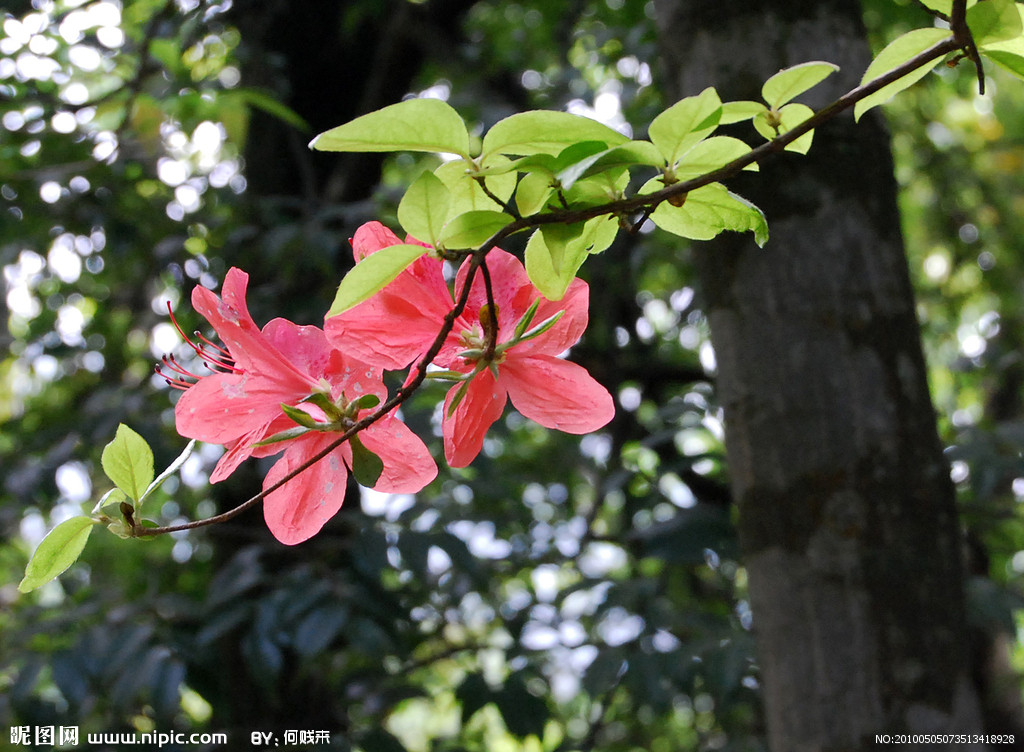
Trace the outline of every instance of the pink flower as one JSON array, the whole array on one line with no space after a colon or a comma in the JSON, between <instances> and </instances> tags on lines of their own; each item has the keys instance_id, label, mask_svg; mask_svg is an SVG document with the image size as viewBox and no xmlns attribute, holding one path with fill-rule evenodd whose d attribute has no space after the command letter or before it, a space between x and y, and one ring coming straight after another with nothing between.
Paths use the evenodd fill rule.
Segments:
<instances>
[{"instance_id":1,"label":"pink flower","mask_svg":"<svg viewBox=\"0 0 1024 752\"><path fill-rule=\"evenodd\" d=\"M525 416L546 427L579 435L602 428L615 415L612 396L581 366L556 357L578 342L587 325L589 289L584 281L575 279L561 301L547 301L531 283L519 259L501 250L491 251L486 257L497 315L496 355L489 364L481 356L486 347L486 332L481 316L488 302L482 273L475 274L466 306L433 362L468 379L451 388L445 400L443 426L446 460L454 467L468 466L480 451L487 429L502 415L507 399ZM420 358L428 350L453 302L438 260L424 256L375 296L343 314L327 319L324 328L331 343L357 353L368 362L387 368L400 368ZM358 230L352 241L357 259L401 241L379 223L369 223ZM456 276L455 290L462 290L469 267L465 262ZM517 326L536 302L535 313L526 330L517 332ZM534 336L519 336L558 316L553 325ZM396 340L389 340L393 333L401 333Z\"/></svg>"},{"instance_id":2,"label":"pink flower","mask_svg":"<svg viewBox=\"0 0 1024 752\"><path fill-rule=\"evenodd\" d=\"M196 287L192 294L193 305L211 324L227 349L209 343L193 346L215 372L194 382L178 379L174 385L186 388L175 408L176 425L180 435L227 447L211 476L211 483L225 479L249 456L264 457L285 451L263 481L266 489L335 440L343 427L328 431L312 430L284 441L260 445L265 439L300 426L283 412L282 404L297 408L322 424L333 420L320 405L324 403L351 422L368 413L352 403L365 395L387 398L379 369L349 357L330 345L322 330L314 326L300 326L278 317L260 330L250 317L245 300L248 275L232 267L225 278L222 299L206 288ZM312 537L339 510L344 498L348 472L353 464L353 449L348 441L264 499L264 516L273 535L283 543L294 544ZM384 463L375 489L385 492L411 493L419 490L436 476L436 468L424 444L399 420L389 414L357 435L364 446Z\"/></svg>"}]
</instances>

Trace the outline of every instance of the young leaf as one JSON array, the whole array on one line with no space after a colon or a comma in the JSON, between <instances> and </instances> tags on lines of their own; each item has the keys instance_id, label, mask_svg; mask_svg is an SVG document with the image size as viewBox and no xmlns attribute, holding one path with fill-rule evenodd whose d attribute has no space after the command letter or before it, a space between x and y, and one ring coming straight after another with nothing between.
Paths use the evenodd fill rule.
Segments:
<instances>
[{"instance_id":1,"label":"young leaf","mask_svg":"<svg viewBox=\"0 0 1024 752\"><path fill-rule=\"evenodd\" d=\"M548 225L535 232L528 241L525 256L525 268L532 283L548 300L560 300L588 255L602 251L613 241L618 229L616 218L603 216L574 225Z\"/></svg>"},{"instance_id":2,"label":"young leaf","mask_svg":"<svg viewBox=\"0 0 1024 752\"><path fill-rule=\"evenodd\" d=\"M516 205L520 213L525 217L540 211L545 205L554 192L554 178L545 172L528 172L519 183L515 195Z\"/></svg>"},{"instance_id":3,"label":"young leaf","mask_svg":"<svg viewBox=\"0 0 1024 752\"><path fill-rule=\"evenodd\" d=\"M860 83L864 84L887 73L921 52L950 36L949 30L934 28L923 28L913 30L902 35L894 40L877 55L867 69ZM856 103L854 109L855 120L859 120L866 111L885 102L923 77L938 63L940 59L936 59L930 63L922 66Z\"/></svg>"},{"instance_id":4,"label":"young leaf","mask_svg":"<svg viewBox=\"0 0 1024 752\"><path fill-rule=\"evenodd\" d=\"M447 218L451 202L449 191L443 182L429 171L425 171L410 185L398 206L398 219L407 233L436 247L442 229Z\"/></svg>"},{"instance_id":5,"label":"young leaf","mask_svg":"<svg viewBox=\"0 0 1024 752\"><path fill-rule=\"evenodd\" d=\"M471 160L452 160L441 165L434 170L434 175L440 179L449 190L450 198L449 217L472 211L483 210L493 211L502 208L493 198L485 193L474 174L483 174L483 179L489 192L500 201L507 201L516 189L517 178L512 161L502 155L494 155L478 170Z\"/></svg>"},{"instance_id":6,"label":"young leaf","mask_svg":"<svg viewBox=\"0 0 1024 752\"><path fill-rule=\"evenodd\" d=\"M660 151L668 165L673 165L683 153L714 131L720 121L722 104L718 95L714 88L708 87L698 95L682 99L654 118L649 127L648 132L649 139Z\"/></svg>"},{"instance_id":7,"label":"young leaf","mask_svg":"<svg viewBox=\"0 0 1024 752\"><path fill-rule=\"evenodd\" d=\"M354 436L350 439L353 459L351 470L354 478L361 485L368 488L374 487L383 471L383 462L378 456L365 447L358 437Z\"/></svg>"},{"instance_id":8,"label":"young leaf","mask_svg":"<svg viewBox=\"0 0 1024 752\"><path fill-rule=\"evenodd\" d=\"M966 15L966 21L976 43L980 48L986 44L1011 40L1021 36L1023 30L1020 8L1013 0L989 0L971 8Z\"/></svg>"},{"instance_id":9,"label":"young leaf","mask_svg":"<svg viewBox=\"0 0 1024 752\"><path fill-rule=\"evenodd\" d=\"M778 125L777 130L768 123L768 112L757 115L753 120L754 128L767 139L771 140L787 132L813 115L811 108L806 105L798 103L790 103L782 107L776 114ZM811 131L786 146L785 150L802 154L806 154L810 148L813 138L813 131Z\"/></svg>"},{"instance_id":10,"label":"young leaf","mask_svg":"<svg viewBox=\"0 0 1024 752\"><path fill-rule=\"evenodd\" d=\"M535 110L515 114L498 122L484 135L482 149L485 156L497 153L522 156L537 154L556 155L569 145L585 141L598 141L610 146L620 144L629 140L626 136L592 119L559 111Z\"/></svg>"},{"instance_id":11,"label":"young leaf","mask_svg":"<svg viewBox=\"0 0 1024 752\"><path fill-rule=\"evenodd\" d=\"M80 555L97 520L84 516L78 516L65 520L52 529L39 544L27 565L25 575L18 587L19 592L26 593L43 585L57 577L75 562Z\"/></svg>"},{"instance_id":12,"label":"young leaf","mask_svg":"<svg viewBox=\"0 0 1024 752\"><path fill-rule=\"evenodd\" d=\"M429 250L421 245L401 244L382 249L366 257L347 273L341 282L327 317L339 314L369 298L389 283L418 258Z\"/></svg>"},{"instance_id":13,"label":"young leaf","mask_svg":"<svg viewBox=\"0 0 1024 752\"><path fill-rule=\"evenodd\" d=\"M501 212L495 211L479 210L466 212L455 217L445 226L440 239L440 246L449 249L462 249L475 248L479 246L512 221L510 216Z\"/></svg>"},{"instance_id":14,"label":"young leaf","mask_svg":"<svg viewBox=\"0 0 1024 752\"><path fill-rule=\"evenodd\" d=\"M660 166L665 162L658 148L648 141L631 141L624 144L606 149L588 156L573 164L567 166L559 171L556 177L564 190L570 189L577 180L584 179L607 170L637 165Z\"/></svg>"},{"instance_id":15,"label":"young leaf","mask_svg":"<svg viewBox=\"0 0 1024 752\"><path fill-rule=\"evenodd\" d=\"M450 105L438 99L425 98L406 100L367 114L320 134L311 141L310 148L327 151L364 152L416 151L452 153L469 158L469 135L463 120Z\"/></svg>"},{"instance_id":16,"label":"young leaf","mask_svg":"<svg viewBox=\"0 0 1024 752\"><path fill-rule=\"evenodd\" d=\"M836 65L827 62L812 61L781 70L766 81L762 88L762 95L766 103L771 107L777 109L799 95L813 87L840 68Z\"/></svg>"},{"instance_id":17,"label":"young leaf","mask_svg":"<svg viewBox=\"0 0 1024 752\"><path fill-rule=\"evenodd\" d=\"M140 435L124 424L119 424L114 439L104 447L101 457L101 463L104 471L110 480L130 498L137 502L154 479L154 460L152 451L146 441Z\"/></svg>"}]
</instances>

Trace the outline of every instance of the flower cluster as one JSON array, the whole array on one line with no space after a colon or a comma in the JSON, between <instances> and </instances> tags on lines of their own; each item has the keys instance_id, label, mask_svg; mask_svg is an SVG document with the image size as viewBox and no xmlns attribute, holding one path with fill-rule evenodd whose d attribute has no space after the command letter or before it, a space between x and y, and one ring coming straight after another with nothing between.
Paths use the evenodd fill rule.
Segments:
<instances>
[{"instance_id":1,"label":"flower cluster","mask_svg":"<svg viewBox=\"0 0 1024 752\"><path fill-rule=\"evenodd\" d=\"M426 253L372 298L341 314L327 318L323 329L276 318L260 329L251 318L245 300L248 275L233 267L225 277L221 298L201 286L192 291L192 306L208 320L225 347L206 340L192 346L213 373L198 378L168 358L164 362L181 377L167 380L184 391L174 410L180 435L223 446L226 450L210 478L213 483L228 477L245 459L283 453L265 477L264 515L270 531L283 543L295 544L315 535L341 507L350 471L358 481L383 492L408 493L419 491L436 476L436 466L425 445L392 411L331 450L338 438L387 397L382 371L403 369L424 359L455 302L443 275L443 261ZM558 357L579 340L586 328L589 289L584 281L574 281L561 301L545 300L530 282L520 261L510 254L494 249L486 257L490 294L480 273L471 281L466 304L433 361L432 375L454 382L444 401L443 430L446 461L457 468L468 465L478 455L488 428L502 415L508 398L523 415L546 427L581 435L604 426L615 414L611 395L582 367ZM357 263L372 253L402 242L379 222L360 227L351 241ZM466 261L456 273L455 291L463 291L470 268ZM327 452L309 468L276 488L280 481L319 454Z\"/></svg>"}]
</instances>

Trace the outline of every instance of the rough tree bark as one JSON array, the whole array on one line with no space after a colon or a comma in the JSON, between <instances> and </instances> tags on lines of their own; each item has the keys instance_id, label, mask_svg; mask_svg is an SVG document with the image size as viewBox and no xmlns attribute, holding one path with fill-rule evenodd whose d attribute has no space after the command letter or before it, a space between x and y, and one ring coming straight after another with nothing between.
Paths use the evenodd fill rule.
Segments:
<instances>
[{"instance_id":1,"label":"rough tree bark","mask_svg":"<svg viewBox=\"0 0 1024 752\"><path fill-rule=\"evenodd\" d=\"M979 731L978 702L970 678L960 545L953 490L937 436L900 229L888 138L877 117L856 126L848 114L818 132L809 157L781 156L736 187L766 211L773 236L761 250L746 236L731 234L695 249L718 366L719 395L725 410L728 458L753 611L770 744L778 752L874 749L875 734ZM869 61L857 0L655 0L668 92L680 98L714 84L724 99L760 99L760 83L782 67L817 59L835 62L843 68L809 104L820 105L856 84Z\"/></svg>"}]
</instances>

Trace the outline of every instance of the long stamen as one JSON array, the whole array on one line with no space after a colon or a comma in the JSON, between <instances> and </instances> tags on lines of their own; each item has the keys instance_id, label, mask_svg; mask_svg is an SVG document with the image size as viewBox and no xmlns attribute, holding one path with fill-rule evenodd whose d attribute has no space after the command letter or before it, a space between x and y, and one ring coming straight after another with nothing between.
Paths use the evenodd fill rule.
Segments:
<instances>
[{"instance_id":1,"label":"long stamen","mask_svg":"<svg viewBox=\"0 0 1024 752\"><path fill-rule=\"evenodd\" d=\"M198 331L194 332L194 336L204 344L197 345L183 330L175 318L171 304L168 302L169 315L174 326L182 338L197 355L201 358L204 365L212 371L218 371L234 373L239 373L240 369L235 366L234 360L227 349L213 342ZM187 374L194 378L198 378L191 374Z\"/></svg>"}]
</instances>

